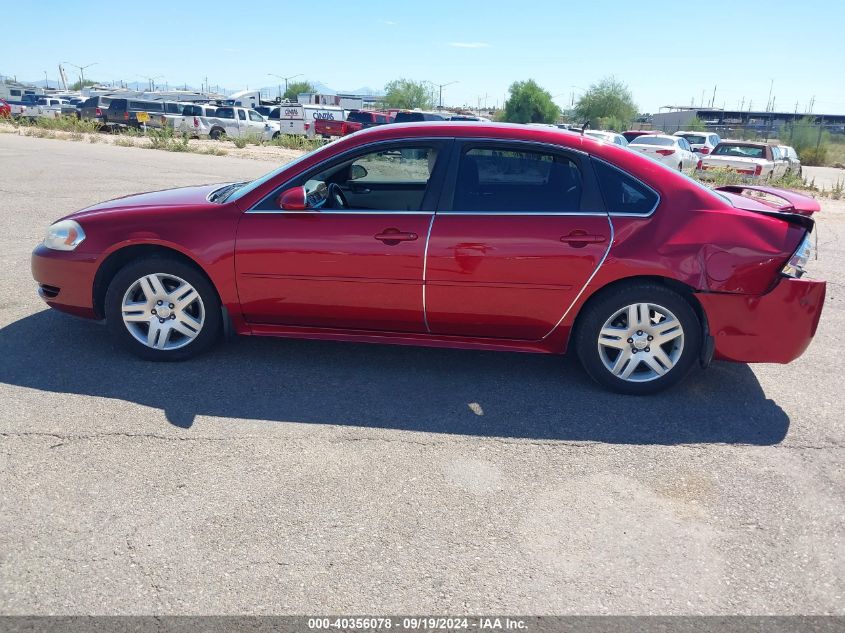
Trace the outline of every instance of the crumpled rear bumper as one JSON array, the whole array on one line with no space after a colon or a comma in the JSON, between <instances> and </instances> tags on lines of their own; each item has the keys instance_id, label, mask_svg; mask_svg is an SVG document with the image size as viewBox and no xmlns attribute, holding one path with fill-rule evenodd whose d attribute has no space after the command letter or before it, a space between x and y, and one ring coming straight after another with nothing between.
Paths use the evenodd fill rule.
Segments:
<instances>
[{"instance_id":1,"label":"crumpled rear bumper","mask_svg":"<svg viewBox=\"0 0 845 633\"><path fill-rule=\"evenodd\" d=\"M782 278L770 292L762 296L710 293L695 293L707 316L710 332L715 341L715 359L741 362L788 363L796 359L806 350L815 334L823 307L826 289L826 282L804 279Z\"/></svg>"}]
</instances>

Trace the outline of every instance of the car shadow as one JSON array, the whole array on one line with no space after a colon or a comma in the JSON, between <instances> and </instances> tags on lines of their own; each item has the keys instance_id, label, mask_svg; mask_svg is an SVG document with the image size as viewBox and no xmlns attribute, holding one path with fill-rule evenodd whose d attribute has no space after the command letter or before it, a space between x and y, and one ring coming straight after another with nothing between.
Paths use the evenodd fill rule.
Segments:
<instances>
[{"instance_id":1,"label":"car shadow","mask_svg":"<svg viewBox=\"0 0 845 633\"><path fill-rule=\"evenodd\" d=\"M163 409L172 425L189 429L197 415L276 421L340 425L481 436L635 444L730 443L769 445L780 442L788 432L789 418L774 401L767 399L754 373L744 364L716 363L669 392L647 397L626 397L604 391L589 380L573 357L242 337L186 363L152 363L138 360L114 344L103 326L44 310L0 329L0 382L47 391L114 398Z\"/></svg>"}]
</instances>

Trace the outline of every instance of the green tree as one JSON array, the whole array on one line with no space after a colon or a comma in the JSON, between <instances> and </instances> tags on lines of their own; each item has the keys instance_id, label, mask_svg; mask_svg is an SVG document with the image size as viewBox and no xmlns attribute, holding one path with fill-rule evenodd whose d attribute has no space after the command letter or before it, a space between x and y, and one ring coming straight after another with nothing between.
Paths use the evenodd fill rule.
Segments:
<instances>
[{"instance_id":1,"label":"green tree","mask_svg":"<svg viewBox=\"0 0 845 633\"><path fill-rule=\"evenodd\" d=\"M300 93L304 93L315 92L315 87L308 81L298 81L289 83L283 95L283 99L292 101L296 101Z\"/></svg>"},{"instance_id":2,"label":"green tree","mask_svg":"<svg viewBox=\"0 0 845 633\"><path fill-rule=\"evenodd\" d=\"M636 117L638 109L626 84L610 76L591 86L580 98L575 108L576 117L582 121L590 121L594 128L598 125L618 130L626 127Z\"/></svg>"},{"instance_id":3,"label":"green tree","mask_svg":"<svg viewBox=\"0 0 845 633\"><path fill-rule=\"evenodd\" d=\"M694 117L684 128L690 131L705 131L706 127L703 121L699 117Z\"/></svg>"},{"instance_id":4,"label":"green tree","mask_svg":"<svg viewBox=\"0 0 845 633\"><path fill-rule=\"evenodd\" d=\"M399 79L388 82L385 86L385 96L384 103L386 107L391 108L414 109L414 108L427 109L433 108L435 102L432 88L424 82L416 82L412 80L402 79Z\"/></svg>"},{"instance_id":5,"label":"green tree","mask_svg":"<svg viewBox=\"0 0 845 633\"><path fill-rule=\"evenodd\" d=\"M78 80L72 84L68 88L69 90L76 91L82 90L83 88L96 85L98 82L88 79L83 80Z\"/></svg>"},{"instance_id":6,"label":"green tree","mask_svg":"<svg viewBox=\"0 0 845 633\"><path fill-rule=\"evenodd\" d=\"M505 121L519 123L553 123L560 117L560 109L552 100L550 93L538 85L533 79L520 82L514 82L509 89L510 94L500 118Z\"/></svg>"}]
</instances>

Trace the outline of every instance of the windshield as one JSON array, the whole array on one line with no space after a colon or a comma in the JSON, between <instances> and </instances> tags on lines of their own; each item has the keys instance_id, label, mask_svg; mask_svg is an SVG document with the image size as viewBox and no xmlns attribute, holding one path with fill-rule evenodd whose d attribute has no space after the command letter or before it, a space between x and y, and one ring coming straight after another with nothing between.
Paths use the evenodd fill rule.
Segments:
<instances>
[{"instance_id":1,"label":"windshield","mask_svg":"<svg viewBox=\"0 0 845 633\"><path fill-rule=\"evenodd\" d=\"M674 140L669 138L653 136L640 136L633 141L633 144L644 145L670 146L674 146Z\"/></svg>"},{"instance_id":2,"label":"windshield","mask_svg":"<svg viewBox=\"0 0 845 633\"><path fill-rule=\"evenodd\" d=\"M713 151L711 155L717 155L744 158L764 158L764 148L757 146L733 144L723 144L718 145Z\"/></svg>"},{"instance_id":3,"label":"windshield","mask_svg":"<svg viewBox=\"0 0 845 633\"><path fill-rule=\"evenodd\" d=\"M234 190L227 196L219 201L221 202L237 200L248 194L286 170L296 165L313 156L324 152L328 149L332 148L332 144L329 143L303 155L296 159L279 167L275 170L268 173L250 182L244 184L238 188Z\"/></svg>"}]
</instances>

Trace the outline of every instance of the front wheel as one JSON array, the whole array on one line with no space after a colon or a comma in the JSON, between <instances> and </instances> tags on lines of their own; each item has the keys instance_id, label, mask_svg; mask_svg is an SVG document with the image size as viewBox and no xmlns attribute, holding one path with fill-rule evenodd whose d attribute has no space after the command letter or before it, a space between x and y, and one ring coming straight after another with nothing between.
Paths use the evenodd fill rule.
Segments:
<instances>
[{"instance_id":1,"label":"front wheel","mask_svg":"<svg viewBox=\"0 0 845 633\"><path fill-rule=\"evenodd\" d=\"M699 355L702 342L701 325L695 311L685 298L667 287L656 284L636 284L599 296L587 306L578 321L575 336L575 348L585 370L598 383L612 390L625 394L642 395L658 392L676 384L688 374Z\"/></svg>"},{"instance_id":2,"label":"front wheel","mask_svg":"<svg viewBox=\"0 0 845 633\"><path fill-rule=\"evenodd\" d=\"M174 258L155 256L133 261L118 271L108 288L105 300L105 314L108 327L113 336L132 353L146 360L163 361L183 360L207 350L219 337L222 321L219 301L215 289L202 273L189 264Z\"/></svg>"}]
</instances>

